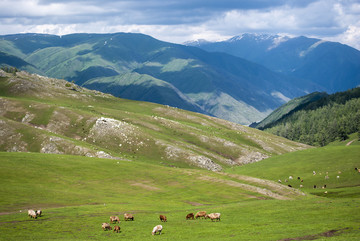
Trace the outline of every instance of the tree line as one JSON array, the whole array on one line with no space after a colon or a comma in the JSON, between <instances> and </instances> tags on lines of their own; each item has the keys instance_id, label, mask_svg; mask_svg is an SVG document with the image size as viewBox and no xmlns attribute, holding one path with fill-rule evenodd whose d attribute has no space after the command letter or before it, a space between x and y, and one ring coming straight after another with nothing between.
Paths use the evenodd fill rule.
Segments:
<instances>
[{"instance_id":1,"label":"tree line","mask_svg":"<svg viewBox=\"0 0 360 241\"><path fill-rule=\"evenodd\" d=\"M345 92L337 93L333 95L327 96L306 106L305 108L296 112L291 115L284 118L270 128L266 129L266 131L276 135L284 137L288 139L315 146L324 146L335 140L344 140L348 139L348 135L357 132L360 139L360 88L356 88Z\"/></svg>"}]
</instances>

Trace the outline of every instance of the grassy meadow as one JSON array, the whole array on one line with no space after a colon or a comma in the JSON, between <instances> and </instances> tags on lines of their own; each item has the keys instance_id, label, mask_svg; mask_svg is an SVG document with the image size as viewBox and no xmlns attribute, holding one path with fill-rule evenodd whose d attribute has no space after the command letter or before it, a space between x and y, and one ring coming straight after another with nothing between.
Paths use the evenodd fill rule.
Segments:
<instances>
[{"instance_id":1,"label":"grassy meadow","mask_svg":"<svg viewBox=\"0 0 360 241\"><path fill-rule=\"evenodd\" d=\"M355 172L354 167L360 167L360 149L356 146L334 146L336 147L315 148L277 156L253 164L227 169L225 174L203 170L167 167L136 161L124 161L64 155L29 153L0 153L0 176L1 180L0 225L1 240L114 240L118 239L137 240L282 240L288 238L298 238L293 240L324 239L329 240L357 240L360 235L360 174ZM236 175L244 175L276 181L292 175L294 179L282 185L290 184L295 188L305 192L306 196L292 196L292 200L280 200L255 192L244 189L234 184ZM186 213L201 211L221 212L221 221L217 222L203 219L195 220L185 220ZM101 223L109 221L109 216L118 215L121 220L121 233L101 230ZM160 223L159 214L167 215L168 222L162 224L164 228L161 236L151 236L152 227ZM27 217L28 208L43 210L43 216L35 220ZM322 186L326 171L329 176L326 189L311 187L315 183ZM123 213L133 213L136 221L123 221ZM297 176L303 178L303 188L297 187ZM276 188L265 187L276 193ZM313 169L317 174L313 175Z\"/></svg>"},{"instance_id":2,"label":"grassy meadow","mask_svg":"<svg viewBox=\"0 0 360 241\"><path fill-rule=\"evenodd\" d=\"M360 240L360 175L354 168L360 168L360 154L359 141L352 135L347 142L337 142L323 148L314 148L250 128L207 116L151 103L130 101L81 88L68 82L20 72L0 78L0 240L173 240L309 240L313 239L340 240ZM194 220L184 220L188 213L198 211L221 212L221 222L214 222L204 219ZM109 216L120 216L121 234L102 230L101 224L109 221ZM161 236L151 236L152 228L160 223L159 214L167 215L168 222L162 224L164 228ZM43 216L34 220L27 216L27 209L43 209ZM135 221L124 222L123 213L133 213ZM211 161L221 168L221 172L210 171ZM109 155L108 159L99 158L101 153ZM259 160L270 157L261 161L245 165L240 164ZM198 165L203 160L209 160L205 166Z\"/></svg>"}]
</instances>

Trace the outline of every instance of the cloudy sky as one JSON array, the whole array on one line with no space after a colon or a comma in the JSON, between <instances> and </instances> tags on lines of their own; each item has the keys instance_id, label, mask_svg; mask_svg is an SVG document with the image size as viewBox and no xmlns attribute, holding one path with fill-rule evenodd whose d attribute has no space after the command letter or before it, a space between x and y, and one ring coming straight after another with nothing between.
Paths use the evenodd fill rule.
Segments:
<instances>
[{"instance_id":1,"label":"cloudy sky","mask_svg":"<svg viewBox=\"0 0 360 241\"><path fill-rule=\"evenodd\" d=\"M30 32L62 35L81 32L96 33L131 32L144 33L161 40L177 43L182 43L189 40L203 39L212 40L223 40L242 33L255 33L284 34L294 36L304 35L310 37L315 37L347 44L360 50L360 0L120 0L116 1L108 0L0 0L0 35Z\"/></svg>"}]
</instances>

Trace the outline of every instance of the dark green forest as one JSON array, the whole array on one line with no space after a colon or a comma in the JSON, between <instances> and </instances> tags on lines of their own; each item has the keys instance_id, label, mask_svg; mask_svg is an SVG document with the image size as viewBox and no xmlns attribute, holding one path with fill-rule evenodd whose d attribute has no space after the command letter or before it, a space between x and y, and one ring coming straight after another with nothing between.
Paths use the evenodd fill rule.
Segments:
<instances>
[{"instance_id":1,"label":"dark green forest","mask_svg":"<svg viewBox=\"0 0 360 241\"><path fill-rule=\"evenodd\" d=\"M290 115L283 118L279 121L275 123L269 128L266 131L286 138L292 140L315 146L324 146L336 140L346 140L349 134L355 133L357 132L360 138L360 88L355 88L348 91L342 92L327 96L309 104L301 110L297 111Z\"/></svg>"}]
</instances>

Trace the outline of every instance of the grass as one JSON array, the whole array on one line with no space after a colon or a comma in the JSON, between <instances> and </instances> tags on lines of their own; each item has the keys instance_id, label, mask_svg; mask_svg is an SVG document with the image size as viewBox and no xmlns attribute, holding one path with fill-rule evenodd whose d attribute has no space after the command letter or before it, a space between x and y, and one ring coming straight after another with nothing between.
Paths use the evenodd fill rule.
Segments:
<instances>
[{"instance_id":1,"label":"grass","mask_svg":"<svg viewBox=\"0 0 360 241\"><path fill-rule=\"evenodd\" d=\"M88 203L130 202L139 205L145 204L155 196L168 198L157 201L159 207L173 203L184 205L187 201L203 203L203 202L215 204L225 202L217 200L217 194L212 192L206 193L206 189L219 189L221 184L202 181L194 176L185 174L182 169L164 167L138 162L133 162L62 155L15 153L1 153L1 160L2 192L9 192L13 195L2 197L0 211L15 210L20 207L28 207L33 205L46 206L57 206L78 205ZM227 203L245 199L243 193L233 193L231 187L225 187L218 193L227 196ZM203 170L199 173L208 173ZM197 196L197 192L203 195ZM141 176L136 175L141 172Z\"/></svg>"},{"instance_id":2,"label":"grass","mask_svg":"<svg viewBox=\"0 0 360 241\"><path fill-rule=\"evenodd\" d=\"M245 149L270 155L277 154L304 147L296 143L277 137L270 141L266 140L269 135L249 128L235 126L231 123L215 119L199 114L150 103L126 100L104 95L84 89L79 88L75 91L65 87L66 81L46 79L20 72L11 84L4 78L0 84L4 94L2 98L8 107L2 116L6 119L11 120L8 124L10 130L17 130L8 133L8 139L1 145L1 150L8 151L11 146L20 144L12 137L16 132L21 137L22 151L40 152L45 139L38 133L39 128L47 132L46 136L57 136L81 147L90 147L94 152L102 151L131 160L140 160L160 164L192 168L196 165L189 161L188 155L196 156L200 155L210 159L225 168L228 166L226 159L236 160ZM138 130L137 135L128 135L128 139L136 140L147 144L140 148L125 140L120 131L103 136L95 140L89 135L96 119L103 117L115 119L131 125ZM178 158L169 158L166 152L167 147L182 150ZM59 150L67 154L75 154L74 150L61 143L56 143ZM265 149L257 140L270 147ZM224 145L225 141L232 145ZM159 146L159 141L164 144ZM20 124L15 126L16 122Z\"/></svg>"},{"instance_id":3,"label":"grass","mask_svg":"<svg viewBox=\"0 0 360 241\"><path fill-rule=\"evenodd\" d=\"M353 169L360 166L359 155L360 157L360 148L357 146L326 146L328 147L315 148L277 156L255 163L241 167L229 169L229 172L239 174L253 176L275 181L281 180L285 185L289 184L298 189L303 184L303 190L313 193L324 193L324 189L319 188L326 184L327 188L339 190L343 187L353 188L354 196L360 196L360 188L354 188L360 185L360 174ZM293 176L293 180L289 179L289 176ZM314 189L314 185L317 185L318 189ZM314 170L317 175L312 175ZM285 183L285 178L289 181ZM300 176L300 180L296 179ZM327 180L326 176L330 177Z\"/></svg>"},{"instance_id":4,"label":"grass","mask_svg":"<svg viewBox=\"0 0 360 241\"><path fill-rule=\"evenodd\" d=\"M300 237L318 237L331 230L338 230L330 240L358 240L360 233L359 196L360 175L353 170L359 163L360 150L356 144L315 148L277 156L275 155L307 147L263 132L206 116L164 106L115 98L86 90L73 91L65 88L65 82L47 79L43 84L41 78L19 73L16 80L9 84L7 77L0 80L0 93L4 94L0 100L5 108L0 119L5 134L0 142L1 150L21 149L22 153L0 152L0 240L110 240L117 239L140 240L277 240ZM158 145L157 141L181 148L196 155L213 156L213 160L238 157L243 149L275 156L257 163L232 168L223 163L224 174L199 169L180 158L167 158L164 146ZM135 152L136 145L123 142L119 134L110 132L104 138L92 139L89 134L94 123L98 117L112 118L134 126L138 135L128 136L129 140L147 141L147 146ZM269 189L275 193L289 197L293 193L281 194L276 188L237 179L239 174L276 181L280 178L285 186L289 184L298 189L300 184L298 176L304 180L302 189L307 196L292 196L293 200L276 200L264 194L246 190L239 184L249 184L257 187ZM87 148L88 152L104 151L114 156L129 160L103 159L78 156L31 153L25 151L38 152L50 137L54 139L61 138L64 142L56 142L59 150L70 153L77 148ZM134 213L135 222L121 222L122 233L104 232L100 224L108 221L111 215L122 216L124 212ZM186 213L201 211L222 213L221 222L212 222L208 220L185 220ZM161 236L153 237L150 233L153 227L160 223L158 214L165 214L168 218ZM26 213L28 208L42 209L45 215L35 220L29 218ZM327 183L327 189L313 189L314 184L321 186ZM33 117L28 123L22 121L26 114ZM291 174L295 178L285 183Z\"/></svg>"},{"instance_id":5,"label":"grass","mask_svg":"<svg viewBox=\"0 0 360 241\"><path fill-rule=\"evenodd\" d=\"M307 196L291 200L274 200L219 182L206 181L198 176L209 176L225 180L226 176L207 171L164 167L135 161L131 162L103 159L72 156L31 153L0 153L0 175L1 183L0 192L8 195L2 195L0 206L0 240L47 240L51 239L82 240L113 240L117 239L138 240L213 240L276 240L314 235L318 235L333 230L340 230L329 240L357 240L360 233L360 214L354 210L359 210L359 196L357 190L360 178L342 179L339 185L327 188L329 196L311 195L311 188L304 188ZM263 170L270 162L275 168L268 171L269 180L289 172L285 161L294 168L303 173L306 179L315 178L312 174L306 178L305 173L327 162L328 168L336 170L342 165L344 177L349 175L345 167L358 162L358 147L333 147L326 149L318 148L277 157L228 171L239 174L247 174L259 177L265 176ZM199 211L220 212L222 216L220 223L207 220L185 220L186 213ZM121 233L101 230L101 223L107 222L112 214L121 217ZM151 236L151 229L159 223L159 213L167 216L168 222L162 224L164 228L162 236ZM29 208L42 209L44 215L36 220L30 219L25 211ZM319 159L310 163L307 169L298 164L313 155L318 155ZM135 221L124 222L122 214L127 212L135 215ZM343 162L335 163L331 158L337 151L343 158ZM348 193L349 195L330 195L335 191ZM248 195L257 195L260 199L253 199Z\"/></svg>"},{"instance_id":6,"label":"grass","mask_svg":"<svg viewBox=\"0 0 360 241\"><path fill-rule=\"evenodd\" d=\"M329 201L314 202L310 201L298 202L268 201L248 202L227 205L220 207L206 207L208 211L219 211L223 215L221 222L212 222L208 220L184 220L188 210L168 210L168 212L154 208L142 206L135 210L129 205L124 204L112 205L101 205L76 206L61 208L52 208L44 211L44 216L32 221L25 213L17 213L0 217L2 234L1 240L14 240L18 239L35 240L63 239L70 240L113 240L117 239L138 240L153 240L157 239L166 240L212 240L276 240L291 237L299 237L322 233L334 229L338 230L347 228L342 235L333 238L330 240L356 240L359 233L356 223L360 219L351 213L347 206L355 206L348 201L334 203ZM109 215L119 215L121 219L121 234L101 230L101 222L108 222ZM152 237L150 233L153 227L160 223L158 216L160 212L168 216L168 223L162 223L164 228L161 237ZM135 217L135 221L124 222L121 213L131 211ZM314 225L320 221L322 225Z\"/></svg>"}]
</instances>

